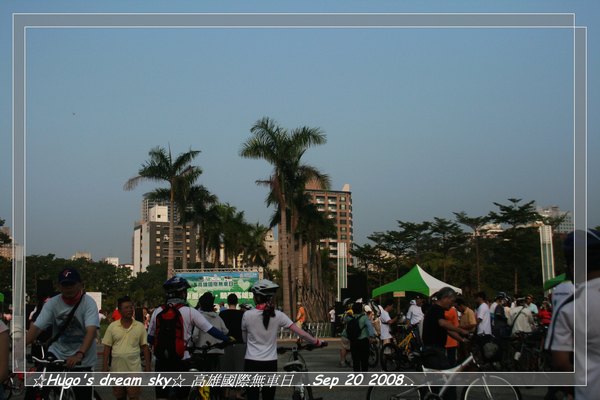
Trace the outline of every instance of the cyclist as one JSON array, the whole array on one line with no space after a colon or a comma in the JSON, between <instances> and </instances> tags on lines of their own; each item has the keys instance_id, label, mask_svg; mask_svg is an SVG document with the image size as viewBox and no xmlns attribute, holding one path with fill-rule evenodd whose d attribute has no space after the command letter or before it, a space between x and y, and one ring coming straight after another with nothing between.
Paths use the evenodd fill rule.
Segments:
<instances>
[{"instance_id":1,"label":"cyclist","mask_svg":"<svg viewBox=\"0 0 600 400\"><path fill-rule=\"evenodd\" d=\"M163 285L166 295L166 304L155 309L151 317L148 332L148 342L155 346L156 324L157 316L169 305L177 306L183 320L183 339L185 343L189 343L192 335L192 328L195 327L204 332L208 333L214 337L228 343L231 339L222 332L210 324L200 312L187 304L187 290L190 286L186 279L178 276L174 276L166 281ZM155 372L187 372L190 368L189 364L190 354L186 349L182 359L174 361L162 359L157 357L155 364ZM157 386L155 389L156 399L167 399L171 388L164 388ZM190 389L186 387L175 387L175 398L180 399L186 399ZM174 336L172 340L177 340Z\"/></svg>"},{"instance_id":2,"label":"cyclist","mask_svg":"<svg viewBox=\"0 0 600 400\"><path fill-rule=\"evenodd\" d=\"M284 313L276 310L272 302L275 294L279 286L270 280L262 279L253 284L250 290L253 294L256 307L245 312L242 319L242 333L247 346L245 358L245 370L252 372L277 372L277 334L281 327L287 328L302 338L318 347L325 346L326 342L313 337L299 327ZM262 387L262 400L274 400L276 387ZM259 396L259 387L248 387L247 392L247 400L257 400Z\"/></svg>"},{"instance_id":3,"label":"cyclist","mask_svg":"<svg viewBox=\"0 0 600 400\"><path fill-rule=\"evenodd\" d=\"M445 346L448 334L460 342L465 342L461 335L467 336L470 333L466 330L454 325L449 321L445 319L445 311L449 309L456 300L456 294L452 288L448 287L444 287L434 295L435 301L425 315L423 322L423 333L422 337L423 345L423 352L422 359L424 367L440 370L452 368L453 366L449 361L445 352ZM455 388L450 388L444 398L447 399L456 399L456 394Z\"/></svg>"},{"instance_id":4,"label":"cyclist","mask_svg":"<svg viewBox=\"0 0 600 400\"><path fill-rule=\"evenodd\" d=\"M45 304L35 322L31 324L26 337L27 345L32 344L46 328L52 327L52 339L48 349L49 353L57 359L66 360L65 366L70 369L77 367L77 371L92 371L97 362L96 337L99 326L99 315L97 305L93 298L86 294L83 289L83 282L77 269L65 268L58 275L58 282L61 294L53 297ZM92 387L79 386L73 388L76 399L90 399L93 391ZM31 396L31 391L25 397Z\"/></svg>"},{"instance_id":5,"label":"cyclist","mask_svg":"<svg viewBox=\"0 0 600 400\"><path fill-rule=\"evenodd\" d=\"M391 326L397 322L398 316L391 318L389 313L393 310L393 299L389 299L384 303L382 311L380 316L381 326L381 335L382 345L384 345L391 342L392 337L391 330Z\"/></svg>"},{"instance_id":6,"label":"cyclist","mask_svg":"<svg viewBox=\"0 0 600 400\"><path fill-rule=\"evenodd\" d=\"M565 240L564 245L565 258L569 272L573 277L575 251L576 247L583 252L583 246L587 245L587 281L577 284L574 295L567 297L557 307L553 315L546 340L546 348L552 352L553 369L559 371L576 371L576 383L581 384L585 383L587 363L587 386L576 386L575 391L575 399L590 399L597 398L600 388L600 323L599 312L586 312L585 301L587 295L587 305L592 307L600 302L600 232L589 228L587 232L579 230L570 233ZM574 336L584 337L587 332L587 356L574 352ZM587 318L587 331L585 322Z\"/></svg>"}]
</instances>

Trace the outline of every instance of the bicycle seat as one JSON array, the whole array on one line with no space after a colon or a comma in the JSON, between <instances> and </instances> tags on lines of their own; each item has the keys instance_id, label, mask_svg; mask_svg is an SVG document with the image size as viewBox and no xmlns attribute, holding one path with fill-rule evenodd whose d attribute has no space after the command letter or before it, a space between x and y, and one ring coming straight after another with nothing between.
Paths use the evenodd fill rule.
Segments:
<instances>
[{"instance_id":1,"label":"bicycle seat","mask_svg":"<svg viewBox=\"0 0 600 400\"><path fill-rule=\"evenodd\" d=\"M288 372L297 371L304 371L305 367L305 366L302 362L298 361L293 361L286 363L283 367L284 370Z\"/></svg>"}]
</instances>

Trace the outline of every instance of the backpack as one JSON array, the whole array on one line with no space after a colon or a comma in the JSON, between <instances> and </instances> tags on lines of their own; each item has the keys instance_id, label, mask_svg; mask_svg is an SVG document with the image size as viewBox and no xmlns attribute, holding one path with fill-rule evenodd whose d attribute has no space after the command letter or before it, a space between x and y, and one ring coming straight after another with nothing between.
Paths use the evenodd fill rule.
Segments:
<instances>
[{"instance_id":1,"label":"backpack","mask_svg":"<svg viewBox=\"0 0 600 400\"><path fill-rule=\"evenodd\" d=\"M154 343L154 354L157 359L168 361L179 361L183 359L186 348L186 343L184 339L184 323L183 318L179 310L184 304L167 304L162 306L162 311L157 314L156 321L156 327Z\"/></svg>"},{"instance_id":2,"label":"backpack","mask_svg":"<svg viewBox=\"0 0 600 400\"><path fill-rule=\"evenodd\" d=\"M362 330L359 323L361 316L357 316L359 317L353 317L349 320L347 324L346 329L347 338L351 341L358 340L358 339L361 334Z\"/></svg>"}]
</instances>

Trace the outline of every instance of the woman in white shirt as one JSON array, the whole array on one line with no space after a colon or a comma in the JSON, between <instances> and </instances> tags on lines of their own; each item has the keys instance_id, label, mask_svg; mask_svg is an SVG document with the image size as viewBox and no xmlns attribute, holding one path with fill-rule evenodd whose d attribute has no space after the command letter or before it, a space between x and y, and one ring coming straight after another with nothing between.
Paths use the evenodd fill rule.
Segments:
<instances>
[{"instance_id":1,"label":"woman in white shirt","mask_svg":"<svg viewBox=\"0 0 600 400\"><path fill-rule=\"evenodd\" d=\"M245 359L245 371L252 372L277 372L277 334L281 327L287 328L302 338L318 347L326 346L326 342L318 340L300 328L284 313L276 310L272 300L279 286L271 281L264 279L255 283L250 289L253 294L256 307L245 312L242 319L242 334L247 345ZM264 386L262 390L262 400L274 400L276 386L270 387ZM247 400L259 400L259 387L247 387Z\"/></svg>"}]
</instances>

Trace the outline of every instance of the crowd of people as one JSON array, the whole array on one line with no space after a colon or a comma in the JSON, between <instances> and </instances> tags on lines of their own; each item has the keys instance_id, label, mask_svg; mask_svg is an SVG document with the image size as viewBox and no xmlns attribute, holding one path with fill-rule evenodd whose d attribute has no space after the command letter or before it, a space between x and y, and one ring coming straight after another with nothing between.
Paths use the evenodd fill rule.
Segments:
<instances>
[{"instance_id":1,"label":"crowd of people","mask_svg":"<svg viewBox=\"0 0 600 400\"><path fill-rule=\"evenodd\" d=\"M209 292L202 294L195 309L187 303L187 290L191 287L184 278L176 276L164 282L165 302L150 313L143 313L143 322L134 319L134 302L127 296L119 297L117 307L101 340L103 346L102 371L125 372L188 372L192 367L207 371L277 372L277 339L280 328L286 328L317 348L327 344L304 331L298 321L293 321L284 313L276 309L273 300L279 285L265 279L257 281L251 288L255 307L246 311L239 308L237 295L228 295L228 308L214 305L215 297ZM91 371L97 364L97 336L101 315L94 300L84 292L82 278L76 269L67 268L59 273L58 282L60 293L44 303L27 331L26 345L46 346L48 355L66 360L66 368L76 371ZM186 387L155 387L156 399L187 399L190 389ZM113 387L115 399L140 399L140 387L121 387ZM92 387L79 386L74 388L76 399L91 399ZM194 365L194 349L200 349L204 346L212 347L202 357L202 365ZM260 387L246 388L245 399L258 400ZM266 387L262 389L262 400L273 400L276 387ZM233 388L225 394L229 399L241 399L241 390ZM49 330L50 336L42 344L36 340ZM29 389L25 398L32 398L34 390ZM0 339L4 332L0 325Z\"/></svg>"},{"instance_id":2,"label":"crowd of people","mask_svg":"<svg viewBox=\"0 0 600 400\"><path fill-rule=\"evenodd\" d=\"M340 319L333 308L328 313L333 333L342 322L340 364L344 366L347 351L351 353L353 367L356 372L367 372L369 347L373 340L389 343L399 326L404 326L416 334L419 340L422 365L428 368L448 369L467 357L472 336L503 338L547 328L545 348L551 353L553 369L557 371L573 371L575 366L588 371L587 385L564 390L570 398L583 399L593 398L589 394L599 391L600 322L595 314L584 314L585 310L575 309L574 302L583 295L583 288L587 287L588 305L600 301L599 233L590 229L582 241L587 244L587 285L573 286L573 260L576 244L575 235L571 234L565 242L565 253L568 266L567 280L554 288L552 295L536 303L532 295L511 297L502 291L490 300L483 291L476 294L472 303L448 287L443 288L430 297L417 296L412 299L405 314L395 309L395 302L391 299L379 305L370 301L349 302ZM315 346L327 345L302 329L307 317L305 309L299 301L295 321L276 308L273 300L279 286L268 280L260 280L250 287L256 307L243 311L235 294L228 296L228 305L216 305L214 296L208 292L202 295L195 308L187 303L188 281L176 275L164 283L165 303L153 310L143 310L141 321L136 320L133 300L126 296L119 298L117 306L110 318L111 322L101 339L103 347L101 364L104 371L127 372L157 371L174 372L188 372L194 361L192 349L219 343L202 358L204 371L234 371L277 372L277 340L280 329L284 327ZM97 365L97 337L100 320L108 316L97 309L95 301L86 293L78 270L67 268L58 274L59 295L46 299L34 312L26 337L27 345L35 344L41 337L49 354L66 361L67 368L79 371L92 371ZM574 338L582 328L573 321L578 317L588 320L587 342L588 358L574 357ZM167 388L155 387L156 399L187 398L189 388ZM135 387L114 387L114 394L117 399L140 399L140 389ZM75 387L77 400L91 398L92 387ZM4 323L0 323L0 352L8 344L8 331ZM258 400L260 388L246 388L244 395L250 400ZM234 388L225 393L228 398L239 400L243 398L241 389ZM275 387L262 388L262 399L273 400ZM0 376L4 378L9 370L0 362ZM452 390L444 398L454 398Z\"/></svg>"}]
</instances>

